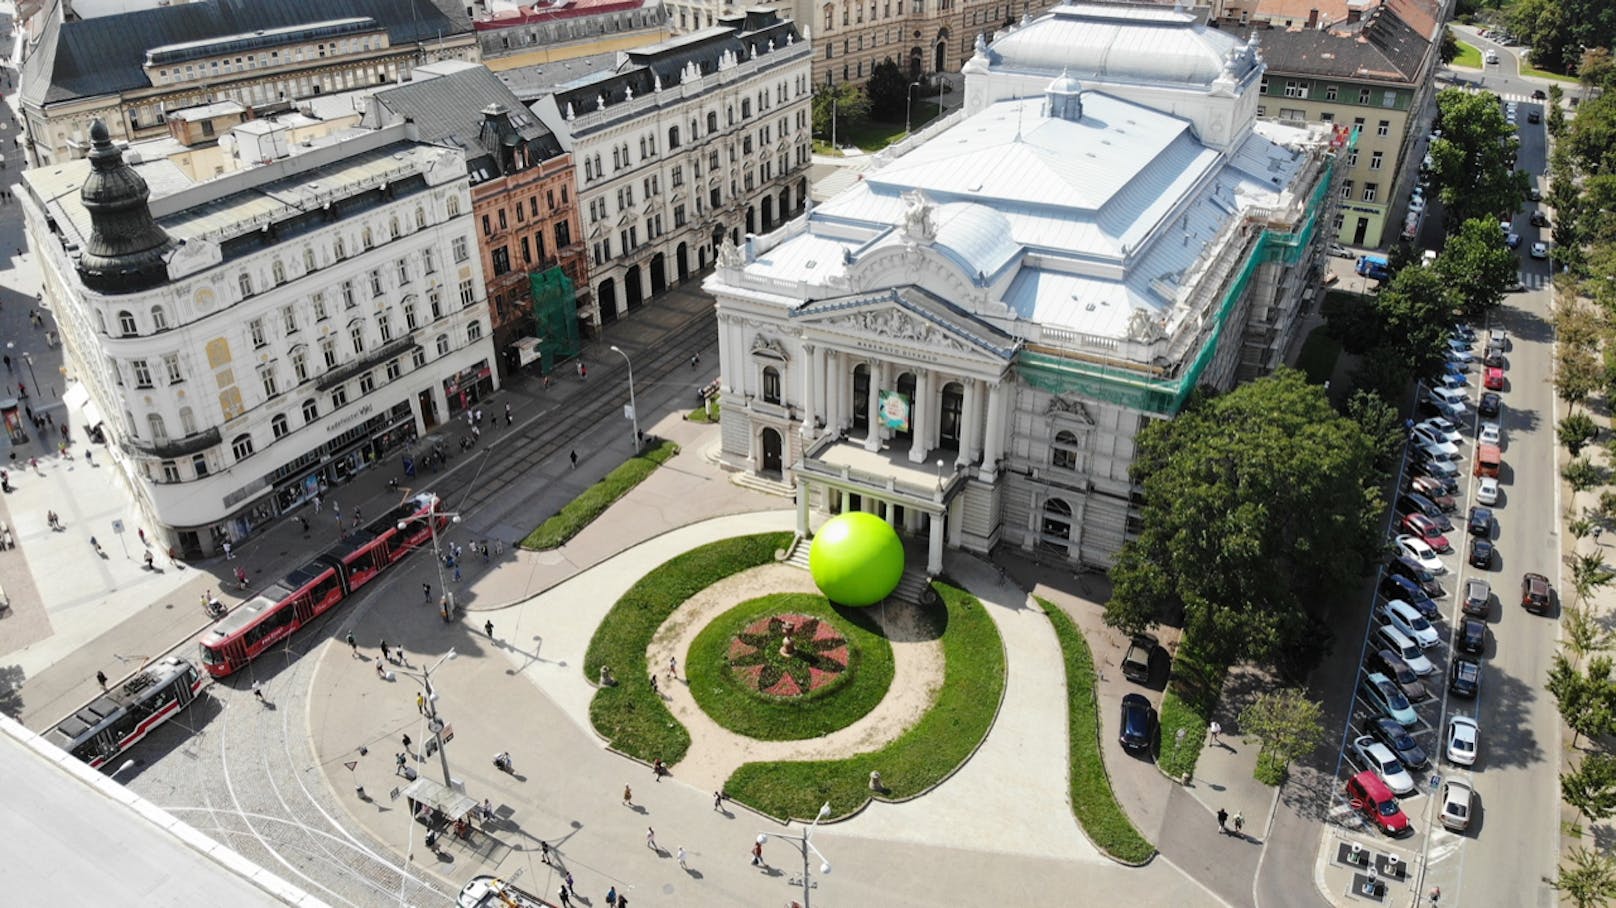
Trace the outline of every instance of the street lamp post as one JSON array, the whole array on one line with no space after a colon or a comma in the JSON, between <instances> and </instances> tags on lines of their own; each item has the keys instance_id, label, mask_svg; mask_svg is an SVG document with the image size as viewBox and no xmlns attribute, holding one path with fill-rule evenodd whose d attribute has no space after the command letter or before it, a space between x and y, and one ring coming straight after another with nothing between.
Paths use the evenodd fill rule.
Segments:
<instances>
[{"instance_id":1,"label":"street lamp post","mask_svg":"<svg viewBox=\"0 0 1616 908\"><path fill-rule=\"evenodd\" d=\"M919 81L914 81L909 84L906 96L906 107L905 136L907 137L911 130L911 111L914 94L914 90L922 85Z\"/></svg>"},{"instance_id":2,"label":"street lamp post","mask_svg":"<svg viewBox=\"0 0 1616 908\"><path fill-rule=\"evenodd\" d=\"M627 354L614 344L609 349L623 357L628 366L628 383L630 399L629 406L629 411L632 423L633 441L633 449L637 454L640 449L640 433L638 427L636 400L631 360Z\"/></svg>"},{"instance_id":3,"label":"street lamp post","mask_svg":"<svg viewBox=\"0 0 1616 908\"><path fill-rule=\"evenodd\" d=\"M460 524L462 517L459 512L443 512L438 510L439 500L435 497L426 517L433 547L434 561L440 589L443 593L448 608L443 612L445 620L449 618L454 607L453 593L447 585L436 526L436 517L440 515L449 517L453 523ZM397 529L402 531L407 528L409 520L398 522Z\"/></svg>"},{"instance_id":4,"label":"street lamp post","mask_svg":"<svg viewBox=\"0 0 1616 908\"><path fill-rule=\"evenodd\" d=\"M811 888L809 855L810 851L821 860L819 871L822 876L831 874L831 866L823 855L811 841L812 833L820 821L830 815L830 806L827 801L822 806L812 824L805 826L801 836L778 836L783 840L794 843L798 848L803 861L801 884L803 892L802 908L810 908ZM769 835L761 832L756 840L759 845L766 843Z\"/></svg>"},{"instance_id":5,"label":"street lamp post","mask_svg":"<svg viewBox=\"0 0 1616 908\"><path fill-rule=\"evenodd\" d=\"M19 355L27 366L31 382L37 392L40 388L33 366L33 358L31 352L23 351ZM8 350L15 351L15 342L8 341L6 345Z\"/></svg>"},{"instance_id":6,"label":"street lamp post","mask_svg":"<svg viewBox=\"0 0 1616 908\"><path fill-rule=\"evenodd\" d=\"M428 726L433 735L433 741L440 758L444 787L453 789L453 785L443 741L441 735L444 725L437 715L435 703L437 698L430 675L447 661L451 661L457 657L456 651L451 648L433 665L423 669L420 674L404 669L398 669L401 673L422 679L425 690L425 700L429 722Z\"/></svg>"}]
</instances>

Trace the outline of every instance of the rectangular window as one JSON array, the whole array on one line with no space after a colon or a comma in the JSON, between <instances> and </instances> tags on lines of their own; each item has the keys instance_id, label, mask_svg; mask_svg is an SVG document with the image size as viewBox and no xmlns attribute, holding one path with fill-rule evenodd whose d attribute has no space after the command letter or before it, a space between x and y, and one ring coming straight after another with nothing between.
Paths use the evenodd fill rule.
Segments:
<instances>
[{"instance_id":1,"label":"rectangular window","mask_svg":"<svg viewBox=\"0 0 1616 908\"><path fill-rule=\"evenodd\" d=\"M238 275L238 285L240 292L243 297L249 297L253 295L253 282L250 274L244 272Z\"/></svg>"},{"instance_id":2,"label":"rectangular window","mask_svg":"<svg viewBox=\"0 0 1616 908\"><path fill-rule=\"evenodd\" d=\"M416 309L413 303L403 305L403 309L407 330L412 332L418 328L418 319Z\"/></svg>"},{"instance_id":3,"label":"rectangular window","mask_svg":"<svg viewBox=\"0 0 1616 908\"><path fill-rule=\"evenodd\" d=\"M269 367L260 370L260 375L264 393L266 398L271 398L277 395L279 391L277 381L273 369Z\"/></svg>"},{"instance_id":4,"label":"rectangular window","mask_svg":"<svg viewBox=\"0 0 1616 908\"><path fill-rule=\"evenodd\" d=\"M346 386L339 386L331 392L330 397L333 409L339 409L347 404Z\"/></svg>"},{"instance_id":5,"label":"rectangular window","mask_svg":"<svg viewBox=\"0 0 1616 908\"><path fill-rule=\"evenodd\" d=\"M192 462L193 473L199 478L209 475L209 468L205 452L193 455Z\"/></svg>"},{"instance_id":6,"label":"rectangular window","mask_svg":"<svg viewBox=\"0 0 1616 908\"><path fill-rule=\"evenodd\" d=\"M1366 88L1365 88L1359 90L1358 104L1370 104L1371 90Z\"/></svg>"},{"instance_id":7,"label":"rectangular window","mask_svg":"<svg viewBox=\"0 0 1616 908\"><path fill-rule=\"evenodd\" d=\"M1389 135L1390 124L1390 120L1379 120L1377 128L1377 135L1381 137L1385 137Z\"/></svg>"},{"instance_id":8,"label":"rectangular window","mask_svg":"<svg viewBox=\"0 0 1616 908\"><path fill-rule=\"evenodd\" d=\"M293 371L298 383L306 382L309 378L306 354L304 350L300 349L292 353L290 357Z\"/></svg>"},{"instance_id":9,"label":"rectangular window","mask_svg":"<svg viewBox=\"0 0 1616 908\"><path fill-rule=\"evenodd\" d=\"M503 246L493 250L491 254L494 275L503 275L507 273L511 270L510 258L507 247Z\"/></svg>"},{"instance_id":10,"label":"rectangular window","mask_svg":"<svg viewBox=\"0 0 1616 908\"><path fill-rule=\"evenodd\" d=\"M362 395L368 395L374 392L375 388L375 381L373 373L367 372L359 378L359 388Z\"/></svg>"},{"instance_id":11,"label":"rectangular window","mask_svg":"<svg viewBox=\"0 0 1616 908\"><path fill-rule=\"evenodd\" d=\"M163 360L167 379L170 384L182 383L183 379L179 358L177 354L165 354Z\"/></svg>"},{"instance_id":12,"label":"rectangular window","mask_svg":"<svg viewBox=\"0 0 1616 908\"><path fill-rule=\"evenodd\" d=\"M1384 157L1384 153L1380 151L1374 151L1371 155L1371 159L1369 169L1373 171L1381 169Z\"/></svg>"},{"instance_id":13,"label":"rectangular window","mask_svg":"<svg viewBox=\"0 0 1616 908\"><path fill-rule=\"evenodd\" d=\"M265 327L262 318L249 320L249 334L253 348L261 348L267 345Z\"/></svg>"},{"instance_id":14,"label":"rectangular window","mask_svg":"<svg viewBox=\"0 0 1616 908\"><path fill-rule=\"evenodd\" d=\"M394 359L387 362L385 369L386 378L390 381L398 379L401 373L401 366L398 359Z\"/></svg>"},{"instance_id":15,"label":"rectangular window","mask_svg":"<svg viewBox=\"0 0 1616 908\"><path fill-rule=\"evenodd\" d=\"M1326 87L1325 94L1325 99L1328 101L1333 101L1337 100L1338 92L1338 87L1334 85L1330 85Z\"/></svg>"},{"instance_id":16,"label":"rectangular window","mask_svg":"<svg viewBox=\"0 0 1616 908\"><path fill-rule=\"evenodd\" d=\"M686 220L686 210L683 204L674 206L674 219L676 228L685 226Z\"/></svg>"},{"instance_id":17,"label":"rectangular window","mask_svg":"<svg viewBox=\"0 0 1616 908\"><path fill-rule=\"evenodd\" d=\"M353 285L351 281L343 281L340 286L340 290L345 309L354 309L357 305Z\"/></svg>"},{"instance_id":18,"label":"rectangular window","mask_svg":"<svg viewBox=\"0 0 1616 908\"><path fill-rule=\"evenodd\" d=\"M441 295L438 288L433 288L428 294L429 309L433 320L442 318Z\"/></svg>"},{"instance_id":19,"label":"rectangular window","mask_svg":"<svg viewBox=\"0 0 1616 908\"><path fill-rule=\"evenodd\" d=\"M474 282L471 280L464 280L459 283L459 295L463 306L468 306L475 302L475 295Z\"/></svg>"},{"instance_id":20,"label":"rectangular window","mask_svg":"<svg viewBox=\"0 0 1616 908\"><path fill-rule=\"evenodd\" d=\"M350 326L349 333L352 347L355 354L363 353L365 347L363 325L358 322Z\"/></svg>"},{"instance_id":21,"label":"rectangular window","mask_svg":"<svg viewBox=\"0 0 1616 908\"><path fill-rule=\"evenodd\" d=\"M313 311L316 321L321 321L327 319L329 315L324 294L324 292L314 294L311 300Z\"/></svg>"},{"instance_id":22,"label":"rectangular window","mask_svg":"<svg viewBox=\"0 0 1616 908\"><path fill-rule=\"evenodd\" d=\"M1301 98L1305 99L1308 95L1308 83L1305 81L1291 80L1287 80L1285 87L1285 96L1289 98Z\"/></svg>"},{"instance_id":23,"label":"rectangular window","mask_svg":"<svg viewBox=\"0 0 1616 908\"><path fill-rule=\"evenodd\" d=\"M427 361L427 356L424 347L417 347L412 354L412 367L418 369L424 367Z\"/></svg>"},{"instance_id":24,"label":"rectangular window","mask_svg":"<svg viewBox=\"0 0 1616 908\"><path fill-rule=\"evenodd\" d=\"M435 273L435 264L432 249L422 249L420 253L424 274L430 274Z\"/></svg>"},{"instance_id":25,"label":"rectangular window","mask_svg":"<svg viewBox=\"0 0 1616 908\"><path fill-rule=\"evenodd\" d=\"M321 349L325 365L328 369L337 366L338 360L334 338L327 337L321 341Z\"/></svg>"},{"instance_id":26,"label":"rectangular window","mask_svg":"<svg viewBox=\"0 0 1616 908\"><path fill-rule=\"evenodd\" d=\"M381 277L381 273L379 269L373 269L369 274L369 278L370 286L373 297L380 297L383 293L383 286Z\"/></svg>"},{"instance_id":27,"label":"rectangular window","mask_svg":"<svg viewBox=\"0 0 1616 908\"><path fill-rule=\"evenodd\" d=\"M1354 188L1354 181L1350 180L1346 180L1342 182L1341 195L1341 199L1351 199Z\"/></svg>"},{"instance_id":28,"label":"rectangular window","mask_svg":"<svg viewBox=\"0 0 1616 908\"><path fill-rule=\"evenodd\" d=\"M1374 183L1366 183L1363 192L1363 200L1367 202L1372 202L1377 201L1378 195L1378 184Z\"/></svg>"},{"instance_id":29,"label":"rectangular window","mask_svg":"<svg viewBox=\"0 0 1616 908\"><path fill-rule=\"evenodd\" d=\"M1307 119L1306 111L1301 109L1296 109L1280 108L1279 117L1281 120L1302 122Z\"/></svg>"},{"instance_id":30,"label":"rectangular window","mask_svg":"<svg viewBox=\"0 0 1616 908\"><path fill-rule=\"evenodd\" d=\"M390 317L388 313L383 312L377 315L377 322L379 333L381 340L384 344L392 341L392 331Z\"/></svg>"},{"instance_id":31,"label":"rectangular window","mask_svg":"<svg viewBox=\"0 0 1616 908\"><path fill-rule=\"evenodd\" d=\"M153 387L152 375L147 361L143 359L131 360L131 366L134 376L135 386L139 388L149 388Z\"/></svg>"},{"instance_id":32,"label":"rectangular window","mask_svg":"<svg viewBox=\"0 0 1616 908\"><path fill-rule=\"evenodd\" d=\"M1386 108L1394 108L1397 104L1397 92L1389 90L1383 93L1382 106Z\"/></svg>"},{"instance_id":33,"label":"rectangular window","mask_svg":"<svg viewBox=\"0 0 1616 908\"><path fill-rule=\"evenodd\" d=\"M163 461L161 465L162 481L166 483L174 483L180 481L179 471L176 462L172 461Z\"/></svg>"},{"instance_id":34,"label":"rectangular window","mask_svg":"<svg viewBox=\"0 0 1616 908\"><path fill-rule=\"evenodd\" d=\"M285 333L290 334L296 333L299 329L295 310L292 306L287 306L282 309L283 326Z\"/></svg>"},{"instance_id":35,"label":"rectangular window","mask_svg":"<svg viewBox=\"0 0 1616 908\"><path fill-rule=\"evenodd\" d=\"M454 237L452 245L454 259L456 263L464 262L469 258L468 243L465 237Z\"/></svg>"}]
</instances>

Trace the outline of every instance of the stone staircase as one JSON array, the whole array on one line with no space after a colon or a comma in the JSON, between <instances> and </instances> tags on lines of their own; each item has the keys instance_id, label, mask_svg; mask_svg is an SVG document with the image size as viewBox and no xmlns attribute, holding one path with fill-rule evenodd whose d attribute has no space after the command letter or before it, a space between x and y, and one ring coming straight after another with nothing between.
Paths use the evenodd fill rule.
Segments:
<instances>
[{"instance_id":1,"label":"stone staircase","mask_svg":"<svg viewBox=\"0 0 1616 908\"><path fill-rule=\"evenodd\" d=\"M731 474L731 481L737 486L766 494L787 498L793 498L796 490L794 482L771 479L741 471Z\"/></svg>"},{"instance_id":2,"label":"stone staircase","mask_svg":"<svg viewBox=\"0 0 1616 908\"><path fill-rule=\"evenodd\" d=\"M906 568L897 587L887 599L918 604L923 601L923 597L929 590L929 582L925 570L915 567L913 560ZM793 565L803 570L809 570L809 553L811 546L811 539L796 537L789 546L782 563Z\"/></svg>"},{"instance_id":3,"label":"stone staircase","mask_svg":"<svg viewBox=\"0 0 1616 908\"><path fill-rule=\"evenodd\" d=\"M804 570L809 570L809 553L811 546L811 540L800 537L795 537L790 547L787 557L784 559L784 563L792 565Z\"/></svg>"}]
</instances>

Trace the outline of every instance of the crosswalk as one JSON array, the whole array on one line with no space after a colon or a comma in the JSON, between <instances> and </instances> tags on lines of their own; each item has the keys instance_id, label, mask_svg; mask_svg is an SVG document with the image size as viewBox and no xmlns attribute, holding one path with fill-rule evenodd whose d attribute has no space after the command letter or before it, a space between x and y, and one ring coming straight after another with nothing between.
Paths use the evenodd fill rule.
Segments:
<instances>
[{"instance_id":1,"label":"crosswalk","mask_svg":"<svg viewBox=\"0 0 1616 908\"><path fill-rule=\"evenodd\" d=\"M1547 104L1544 100L1531 98L1529 94L1525 93L1506 93L1497 93L1504 102L1510 102L1540 104Z\"/></svg>"}]
</instances>

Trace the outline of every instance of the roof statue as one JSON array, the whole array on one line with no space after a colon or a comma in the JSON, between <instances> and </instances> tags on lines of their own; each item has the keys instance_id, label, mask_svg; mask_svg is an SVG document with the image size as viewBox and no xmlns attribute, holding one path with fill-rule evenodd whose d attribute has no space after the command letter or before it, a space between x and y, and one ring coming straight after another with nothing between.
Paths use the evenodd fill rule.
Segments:
<instances>
[{"instance_id":1,"label":"roof statue","mask_svg":"<svg viewBox=\"0 0 1616 908\"><path fill-rule=\"evenodd\" d=\"M917 189L901 195L906 204L903 226L903 234L905 238L914 241L929 243L935 239L937 230L933 217L935 207L921 190Z\"/></svg>"},{"instance_id":2,"label":"roof statue","mask_svg":"<svg viewBox=\"0 0 1616 908\"><path fill-rule=\"evenodd\" d=\"M979 32L974 43L974 56L986 57L988 53L988 46L985 35Z\"/></svg>"},{"instance_id":3,"label":"roof statue","mask_svg":"<svg viewBox=\"0 0 1616 908\"><path fill-rule=\"evenodd\" d=\"M624 89L625 97L625 101L633 101L633 90L631 86L625 86Z\"/></svg>"},{"instance_id":4,"label":"roof statue","mask_svg":"<svg viewBox=\"0 0 1616 908\"><path fill-rule=\"evenodd\" d=\"M730 237L726 236L720 245L718 251L718 265L722 268L739 268L745 264L743 255L738 247L734 243Z\"/></svg>"},{"instance_id":5,"label":"roof statue","mask_svg":"<svg viewBox=\"0 0 1616 908\"><path fill-rule=\"evenodd\" d=\"M1143 307L1134 309L1129 319L1127 329L1128 338L1134 342L1146 344L1153 343L1163 338L1165 333L1156 315Z\"/></svg>"},{"instance_id":6,"label":"roof statue","mask_svg":"<svg viewBox=\"0 0 1616 908\"><path fill-rule=\"evenodd\" d=\"M597 94L597 103L596 110L603 110L606 105L606 100L604 94Z\"/></svg>"},{"instance_id":7,"label":"roof statue","mask_svg":"<svg viewBox=\"0 0 1616 908\"><path fill-rule=\"evenodd\" d=\"M653 87L654 91L659 92L663 90L663 85L659 75L653 70Z\"/></svg>"},{"instance_id":8,"label":"roof statue","mask_svg":"<svg viewBox=\"0 0 1616 908\"><path fill-rule=\"evenodd\" d=\"M575 113L571 102L570 101L566 104L564 117L569 121L576 119L575 118Z\"/></svg>"}]
</instances>

